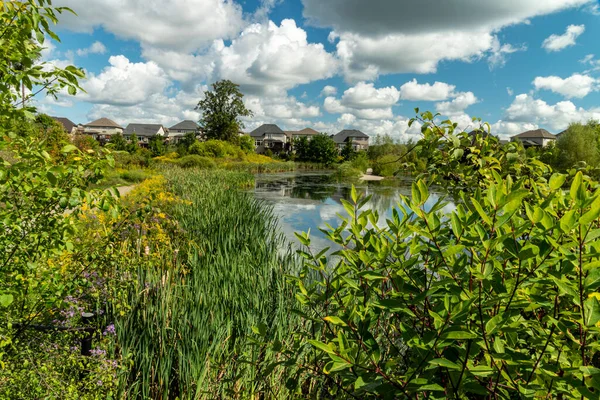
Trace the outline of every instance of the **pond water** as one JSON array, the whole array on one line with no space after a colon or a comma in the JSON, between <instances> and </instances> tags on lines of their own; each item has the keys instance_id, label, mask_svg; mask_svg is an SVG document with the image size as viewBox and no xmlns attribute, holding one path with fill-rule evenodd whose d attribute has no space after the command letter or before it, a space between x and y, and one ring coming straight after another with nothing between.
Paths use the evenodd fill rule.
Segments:
<instances>
[{"instance_id":1,"label":"pond water","mask_svg":"<svg viewBox=\"0 0 600 400\"><path fill-rule=\"evenodd\" d=\"M304 232L310 229L311 235L311 247L317 251L332 245L318 228L324 228L326 223L334 227L339 226L340 220L338 214L347 215L341 203L341 199L350 200L350 195L352 183L341 181L333 174L322 172L295 172L289 173L256 175L255 196L273 205L275 214L279 217L281 230L290 242L299 245L293 232ZM364 207L378 211L381 223L385 224L386 218L390 217L393 209L397 204L400 194L410 196L411 191L412 177L400 177L394 186L380 182L366 182L355 184L357 190L373 197ZM439 194L432 194L425 208L432 207L439 198Z\"/></svg>"}]
</instances>

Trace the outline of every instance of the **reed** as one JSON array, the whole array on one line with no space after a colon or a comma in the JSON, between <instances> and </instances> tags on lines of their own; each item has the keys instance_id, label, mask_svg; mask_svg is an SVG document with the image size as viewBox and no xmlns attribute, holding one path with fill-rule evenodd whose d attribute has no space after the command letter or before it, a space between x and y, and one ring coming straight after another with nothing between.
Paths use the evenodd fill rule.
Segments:
<instances>
[{"instance_id":1,"label":"reed","mask_svg":"<svg viewBox=\"0 0 600 400\"><path fill-rule=\"evenodd\" d=\"M266 331L266 340L276 340L288 336L297 320L290 311L293 292L283 276L296 269L296 261L277 227L277 221L270 207L239 189L253 185L253 176L246 173L222 171L181 170L177 168L164 171L170 190L188 203L175 206L171 213L183 231L179 254L165 254L163 263L152 268L140 268L136 285L129 293L131 309L117 324L118 339L123 357L129 361L131 366L121 381L122 394L132 398L168 399L285 397L284 380L274 374L265 380L260 366L271 361L268 349L250 340L253 326Z\"/></svg>"}]
</instances>

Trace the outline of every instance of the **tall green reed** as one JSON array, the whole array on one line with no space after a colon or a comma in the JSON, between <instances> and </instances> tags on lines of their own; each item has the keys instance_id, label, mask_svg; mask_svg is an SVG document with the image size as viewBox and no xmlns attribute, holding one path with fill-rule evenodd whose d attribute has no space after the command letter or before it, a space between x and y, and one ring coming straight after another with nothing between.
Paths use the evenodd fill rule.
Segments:
<instances>
[{"instance_id":1,"label":"tall green reed","mask_svg":"<svg viewBox=\"0 0 600 400\"><path fill-rule=\"evenodd\" d=\"M285 397L282 379L274 375L265 380L260 366L272 362L267 349L251 341L252 328L257 327L274 341L289 335L296 318L290 313L293 290L286 283L284 275L295 269L295 260L277 228L277 221L270 207L239 189L253 185L253 177L249 173L171 169L164 171L170 190L190 203L176 206L170 213L183 231L179 254L164 254L164 262L151 268L140 268L136 285L129 293L131 311L116 324L123 357L130 362L129 374L121 381L122 391L132 398L173 399L220 398Z\"/></svg>"}]
</instances>

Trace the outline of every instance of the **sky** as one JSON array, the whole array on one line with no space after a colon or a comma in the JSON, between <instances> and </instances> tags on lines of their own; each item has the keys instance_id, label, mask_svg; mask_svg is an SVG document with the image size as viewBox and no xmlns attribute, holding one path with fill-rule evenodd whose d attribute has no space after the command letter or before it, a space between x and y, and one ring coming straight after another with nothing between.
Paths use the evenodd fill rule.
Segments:
<instances>
[{"instance_id":1,"label":"sky","mask_svg":"<svg viewBox=\"0 0 600 400\"><path fill-rule=\"evenodd\" d=\"M246 105L254 114L243 121L248 132L264 123L274 123L287 131L311 127L322 132L335 133L342 129L359 129L371 137L387 134L400 141L420 138L419 125L407 126L415 107L439 113L465 129L478 126L471 121L474 116L491 123L493 133L505 138L530 129L544 128L555 134L565 129L570 123L600 118L600 0L171 0L54 0L54 6L70 6L78 15L63 14L57 27L61 43L46 41L43 60L60 68L72 64L84 69L87 77L80 82L85 91L72 98L65 93L56 98L36 98L37 109L50 115L67 117L76 123L85 123L105 116L125 126L129 123L160 123L168 127L184 119L200 120L201 116L194 108L213 82L226 78L240 85Z\"/></svg>"}]
</instances>

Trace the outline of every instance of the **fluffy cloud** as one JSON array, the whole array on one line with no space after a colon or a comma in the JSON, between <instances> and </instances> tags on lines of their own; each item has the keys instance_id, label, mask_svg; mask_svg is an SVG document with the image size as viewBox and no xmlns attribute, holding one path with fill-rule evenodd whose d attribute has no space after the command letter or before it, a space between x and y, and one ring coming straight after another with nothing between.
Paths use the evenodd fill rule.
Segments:
<instances>
[{"instance_id":1,"label":"fluffy cloud","mask_svg":"<svg viewBox=\"0 0 600 400\"><path fill-rule=\"evenodd\" d=\"M376 89L373 83L360 82L345 91L339 100L331 96L327 97L324 102L324 107L327 112L335 114L346 114L353 115L359 118L368 119L384 119L393 117L392 106L398 102L400 98L400 91L393 86Z\"/></svg>"},{"instance_id":2,"label":"fluffy cloud","mask_svg":"<svg viewBox=\"0 0 600 400\"><path fill-rule=\"evenodd\" d=\"M591 92L599 89L598 81L588 75L574 74L573 75L565 79L556 76L540 77L536 77L533 84L537 90L542 89L549 90L562 95L568 98L582 98L586 96Z\"/></svg>"},{"instance_id":3,"label":"fluffy cloud","mask_svg":"<svg viewBox=\"0 0 600 400\"><path fill-rule=\"evenodd\" d=\"M460 114L470 106L478 102L477 97L471 92L460 92L462 93L457 93L452 101L446 102L436 103L436 110L441 114L447 116L455 116L456 114Z\"/></svg>"},{"instance_id":4,"label":"fluffy cloud","mask_svg":"<svg viewBox=\"0 0 600 400\"><path fill-rule=\"evenodd\" d=\"M500 120L491 126L491 131L493 135L496 135L503 139L507 139L513 136L521 133L526 131L538 129L539 127L537 124L524 122L513 122Z\"/></svg>"},{"instance_id":5,"label":"fluffy cloud","mask_svg":"<svg viewBox=\"0 0 600 400\"><path fill-rule=\"evenodd\" d=\"M577 106L570 101L560 101L553 105L549 104L541 99L536 99L527 94L521 94L516 96L513 102L506 111L507 120L510 122L515 122L535 124L544 127L557 131L565 129L571 122L584 122L590 119L600 119L600 108L595 108L585 109Z\"/></svg>"},{"instance_id":6,"label":"fluffy cloud","mask_svg":"<svg viewBox=\"0 0 600 400\"><path fill-rule=\"evenodd\" d=\"M439 101L448 99L454 91L456 87L452 85L442 82L436 82L432 85L428 83L420 84L414 79L400 86L400 97L402 100L419 101Z\"/></svg>"},{"instance_id":7,"label":"fluffy cloud","mask_svg":"<svg viewBox=\"0 0 600 400\"><path fill-rule=\"evenodd\" d=\"M99 75L91 75L82 85L87 93L81 95L82 99L92 103L101 103L111 105L129 106L141 103L154 94L161 93L172 84L162 69L154 62L142 63L132 63L124 56L110 56L108 65Z\"/></svg>"},{"instance_id":8,"label":"fluffy cloud","mask_svg":"<svg viewBox=\"0 0 600 400\"><path fill-rule=\"evenodd\" d=\"M372 80L381 74L402 73L436 73L438 62L445 60L453 60L470 61L484 56L485 52L492 47L495 39L493 35L487 32L449 32L445 33L403 34L392 34L380 37L367 37L352 33L335 33L329 36L331 40L337 40L337 54L341 61L344 74L349 81Z\"/></svg>"},{"instance_id":9,"label":"fluffy cloud","mask_svg":"<svg viewBox=\"0 0 600 400\"><path fill-rule=\"evenodd\" d=\"M278 93L298 85L333 76L337 69L337 60L325 50L323 44L308 43L306 31L296 26L295 20L286 19L279 26L271 22L263 24L252 24L247 27L227 46L223 40L216 40L203 55L184 54L173 50L152 49L144 50L143 55L163 67L172 78L181 81L185 84L199 80L215 81L221 79L229 79L241 85L245 92L254 94L277 91Z\"/></svg>"},{"instance_id":10,"label":"fluffy cloud","mask_svg":"<svg viewBox=\"0 0 600 400\"><path fill-rule=\"evenodd\" d=\"M336 95L337 93L337 88L329 85L327 85L322 89L321 94L323 96L329 96Z\"/></svg>"},{"instance_id":11,"label":"fluffy cloud","mask_svg":"<svg viewBox=\"0 0 600 400\"><path fill-rule=\"evenodd\" d=\"M379 74L402 73L435 73L439 61L473 61L487 57L491 68L504 65L507 55L526 48L500 43L495 34L504 27L524 22L533 17L559 11L567 8L590 4L594 0L462 0L441 2L437 0L417 0L395 1L390 0L358 1L336 0L303 0L305 7L304 14L314 24L335 29L329 38L337 43L337 55L341 59L343 72L348 81L374 80ZM423 11L436 9L434 13ZM425 17L428 23L422 23Z\"/></svg>"},{"instance_id":12,"label":"fluffy cloud","mask_svg":"<svg viewBox=\"0 0 600 400\"><path fill-rule=\"evenodd\" d=\"M600 60L596 59L594 54L588 54L581 60L579 61L583 64L586 65L590 68L583 73L587 73L586 74L593 72L600 71Z\"/></svg>"},{"instance_id":13,"label":"fluffy cloud","mask_svg":"<svg viewBox=\"0 0 600 400\"><path fill-rule=\"evenodd\" d=\"M215 39L230 38L239 32L244 24L243 15L241 6L230 0L92 0L83 2L79 0L59 0L56 5L70 7L79 15L73 16L66 12L61 18L61 25L75 30L89 32L99 26L120 37L140 41L143 47L157 47L182 51L193 51L203 48Z\"/></svg>"},{"instance_id":14,"label":"fluffy cloud","mask_svg":"<svg viewBox=\"0 0 600 400\"><path fill-rule=\"evenodd\" d=\"M554 34L545 39L543 43L542 42L542 47L549 52L554 52L562 50L567 47L572 46L576 44L576 40L580 35L584 33L585 29L585 25L569 25L567 28L565 33L561 35Z\"/></svg>"},{"instance_id":15,"label":"fluffy cloud","mask_svg":"<svg viewBox=\"0 0 600 400\"><path fill-rule=\"evenodd\" d=\"M401 1L389 0L354 1L342 0L303 0L305 16L316 25L333 28L338 31L354 32L370 36L385 35L393 33L421 33L435 31L451 31L459 28L465 31L495 30L510 25L522 22L530 18L555 12L571 7L591 4L595 0L458 0L450 1L428 0L405 0ZM427 10L436 10L428 13ZM427 23L422 23L426 19Z\"/></svg>"},{"instance_id":16,"label":"fluffy cloud","mask_svg":"<svg viewBox=\"0 0 600 400\"><path fill-rule=\"evenodd\" d=\"M106 53L107 49L103 43L99 41L95 41L94 43L87 48L79 49L75 52L79 56L86 56L89 54L102 54Z\"/></svg>"}]
</instances>

